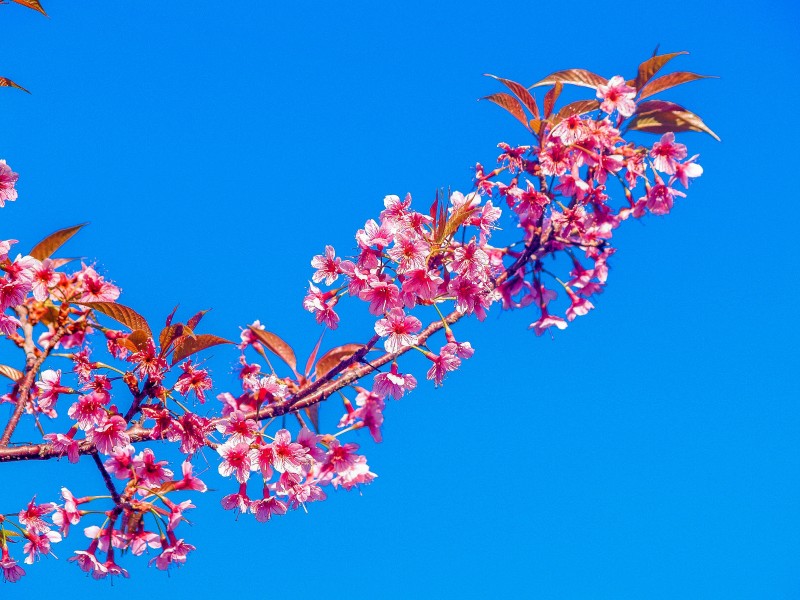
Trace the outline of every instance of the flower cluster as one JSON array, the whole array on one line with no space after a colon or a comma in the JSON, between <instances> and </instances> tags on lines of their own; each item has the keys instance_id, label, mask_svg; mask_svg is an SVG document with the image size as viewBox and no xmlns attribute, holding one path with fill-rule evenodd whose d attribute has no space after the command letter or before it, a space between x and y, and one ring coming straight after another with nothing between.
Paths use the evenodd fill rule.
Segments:
<instances>
[{"instance_id":1,"label":"flower cluster","mask_svg":"<svg viewBox=\"0 0 800 600\"><path fill-rule=\"evenodd\" d=\"M475 353L470 342L455 334L455 324L469 315L483 321L490 310L535 309L535 335L560 329L591 310L607 283L614 231L625 221L669 213L702 168L675 136L674 131L710 131L696 115L673 103L645 98L697 77L687 72L653 80L653 74L675 55L663 55L644 61L635 80L604 78L584 70L558 71L535 85L553 85L545 95L543 112L525 86L496 77L515 94L487 96L523 122L532 136L523 146L502 143L494 170L477 163L472 192L438 193L427 212L413 209L411 197L385 196L381 212L355 233L353 251L340 256L331 245L310 261L314 271L302 306L330 330L341 326L337 305L345 297L364 302L375 334L366 343L337 346L320 355L321 337L301 373L293 347L256 321L240 333L238 372L241 392L215 394L219 403L207 402L215 386L200 353L229 340L197 331L205 310L179 323L171 313L157 334L142 315L117 301L121 290L86 263L77 268L52 255L80 226L55 232L24 255L9 258L15 240L0 240L0 334L21 351L20 370L0 364L0 374L12 382L0 401L10 405L11 416L0 434L0 461L43 459L93 460L108 495L76 496L63 488L60 503L30 503L15 517L0 514L0 566L4 580L14 582L26 573L9 544L22 540L22 564L31 565L80 524L90 543L69 559L96 578L128 574L116 561L116 552L154 555L150 563L161 569L184 563L193 548L176 532L193 502L172 495L206 491L206 485L193 474L192 460L201 453L218 461L218 474L236 482L220 503L236 514L251 514L260 522L324 499L331 488L358 489L376 479L358 445L342 436L363 428L380 443L387 400L399 400L418 386L417 378L400 365L402 357L413 349L429 361L426 376L437 387ZM344 408L333 435L320 426L320 403L340 396ZM592 88L594 97L554 109L564 83ZM0 206L16 197L17 174L0 160ZM13 444L12 438L21 419L28 419L42 431L39 443ZM171 442L181 456L180 471L148 445L161 441ZM629 137L636 130L662 134L649 146ZM279 375L269 356L277 356L289 370Z\"/></svg>"}]
</instances>

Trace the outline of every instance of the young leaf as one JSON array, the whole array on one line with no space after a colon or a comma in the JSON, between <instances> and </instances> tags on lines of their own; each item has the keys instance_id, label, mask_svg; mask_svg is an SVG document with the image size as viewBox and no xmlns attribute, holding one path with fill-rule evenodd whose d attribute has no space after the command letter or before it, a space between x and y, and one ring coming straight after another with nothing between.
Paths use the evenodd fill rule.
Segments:
<instances>
[{"instance_id":1,"label":"young leaf","mask_svg":"<svg viewBox=\"0 0 800 600\"><path fill-rule=\"evenodd\" d=\"M317 403L305 409L306 414L309 418L312 424L315 433L319 434L319 410L321 404Z\"/></svg>"},{"instance_id":2,"label":"young leaf","mask_svg":"<svg viewBox=\"0 0 800 600\"><path fill-rule=\"evenodd\" d=\"M234 342L212 334L202 334L195 336L182 336L182 340L179 346L176 342L176 346L172 361L173 365L182 360L202 350L221 344L234 344Z\"/></svg>"},{"instance_id":3,"label":"young leaf","mask_svg":"<svg viewBox=\"0 0 800 600\"><path fill-rule=\"evenodd\" d=\"M722 140L704 123L700 117L677 104L654 100L641 103L637 108L637 112L628 123L626 129L654 133L660 133L689 131L706 132L718 141Z\"/></svg>"},{"instance_id":4,"label":"young leaf","mask_svg":"<svg viewBox=\"0 0 800 600\"><path fill-rule=\"evenodd\" d=\"M75 302L77 304L88 307L109 317L128 327L132 330L140 329L147 333L148 337L152 337L151 329L144 318L134 310L124 305L113 302Z\"/></svg>"},{"instance_id":5,"label":"young leaf","mask_svg":"<svg viewBox=\"0 0 800 600\"><path fill-rule=\"evenodd\" d=\"M256 328L251 326L249 329L266 347L282 359L292 370L296 375L296 357L294 352L290 345L283 340L278 336L270 332Z\"/></svg>"},{"instance_id":6,"label":"young leaf","mask_svg":"<svg viewBox=\"0 0 800 600\"><path fill-rule=\"evenodd\" d=\"M308 378L315 361L326 331L325 328L320 335L319 339L307 361L304 371L304 377Z\"/></svg>"},{"instance_id":7,"label":"young leaf","mask_svg":"<svg viewBox=\"0 0 800 600\"><path fill-rule=\"evenodd\" d=\"M189 320L186 325L193 330L199 323L203 317L211 309L206 309L200 311L191 318Z\"/></svg>"},{"instance_id":8,"label":"young leaf","mask_svg":"<svg viewBox=\"0 0 800 600\"><path fill-rule=\"evenodd\" d=\"M166 319L165 323L165 327L167 327L171 326L173 318L177 311L180 305L176 305Z\"/></svg>"},{"instance_id":9,"label":"young leaf","mask_svg":"<svg viewBox=\"0 0 800 600\"><path fill-rule=\"evenodd\" d=\"M11 0L16 3L26 7L30 8L39 12L45 16L48 16L41 4L38 0Z\"/></svg>"},{"instance_id":10,"label":"young leaf","mask_svg":"<svg viewBox=\"0 0 800 600\"><path fill-rule=\"evenodd\" d=\"M53 253L88 223L83 223L78 225L59 230L51 234L34 246L29 255L40 261L50 257Z\"/></svg>"},{"instance_id":11,"label":"young leaf","mask_svg":"<svg viewBox=\"0 0 800 600\"><path fill-rule=\"evenodd\" d=\"M483 100L488 100L500 106L506 110L516 118L527 128L528 126L527 122L528 122L521 104L518 100L509 94L500 92L480 99Z\"/></svg>"},{"instance_id":12,"label":"young leaf","mask_svg":"<svg viewBox=\"0 0 800 600\"><path fill-rule=\"evenodd\" d=\"M539 119L540 115L539 110L534 97L530 93L524 86L516 82L489 74L484 75L499 81L508 87L514 94L531 113L534 119Z\"/></svg>"},{"instance_id":13,"label":"young leaf","mask_svg":"<svg viewBox=\"0 0 800 600\"><path fill-rule=\"evenodd\" d=\"M16 369L12 367L0 364L0 374L10 379L15 382L20 381L23 377L23 373Z\"/></svg>"},{"instance_id":14,"label":"young leaf","mask_svg":"<svg viewBox=\"0 0 800 600\"><path fill-rule=\"evenodd\" d=\"M674 72L652 80L641 88L639 96L640 100L654 95L660 92L684 83L690 82L698 79L714 77L710 76L701 75L689 72Z\"/></svg>"},{"instance_id":15,"label":"young leaf","mask_svg":"<svg viewBox=\"0 0 800 600\"><path fill-rule=\"evenodd\" d=\"M183 324L179 323L175 325L168 325L159 333L159 343L162 355L166 353L170 345L174 341L180 337L187 335L187 329ZM188 335L193 335L190 329Z\"/></svg>"},{"instance_id":16,"label":"young leaf","mask_svg":"<svg viewBox=\"0 0 800 600\"><path fill-rule=\"evenodd\" d=\"M544 113L545 119L549 118L552 113L555 103L560 95L564 85L561 82L557 81L551 89L546 94L544 100Z\"/></svg>"},{"instance_id":17,"label":"young leaf","mask_svg":"<svg viewBox=\"0 0 800 600\"><path fill-rule=\"evenodd\" d=\"M656 73L668 62L677 56L689 53L681 50L680 52L654 56L643 62L639 66L638 73L633 86L640 91Z\"/></svg>"},{"instance_id":18,"label":"young leaf","mask_svg":"<svg viewBox=\"0 0 800 600\"><path fill-rule=\"evenodd\" d=\"M338 365L342 361L350 357L364 346L361 344L350 343L337 347L330 350L323 355L317 363L315 370L316 375L318 379L325 375Z\"/></svg>"},{"instance_id":19,"label":"young leaf","mask_svg":"<svg viewBox=\"0 0 800 600\"><path fill-rule=\"evenodd\" d=\"M530 88L546 85L551 85L557 82L570 84L595 89L600 85L605 85L608 80L596 74L584 69L569 69L560 71L554 72L538 82L530 86Z\"/></svg>"},{"instance_id":20,"label":"young leaf","mask_svg":"<svg viewBox=\"0 0 800 600\"><path fill-rule=\"evenodd\" d=\"M29 90L19 85L13 81L9 79L4 77L0 77L0 87L9 87L18 89L30 94Z\"/></svg>"},{"instance_id":21,"label":"young leaf","mask_svg":"<svg viewBox=\"0 0 800 600\"><path fill-rule=\"evenodd\" d=\"M126 344L125 345L133 352L137 352L144 349L147 341L150 337L147 332L141 329L136 329L129 334L125 340Z\"/></svg>"}]
</instances>

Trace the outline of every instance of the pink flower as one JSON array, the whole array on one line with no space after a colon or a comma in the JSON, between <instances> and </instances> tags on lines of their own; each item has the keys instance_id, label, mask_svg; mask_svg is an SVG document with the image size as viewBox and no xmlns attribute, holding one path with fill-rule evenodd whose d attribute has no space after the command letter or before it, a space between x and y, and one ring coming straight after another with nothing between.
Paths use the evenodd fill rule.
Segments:
<instances>
[{"instance_id":1,"label":"pink flower","mask_svg":"<svg viewBox=\"0 0 800 600\"><path fill-rule=\"evenodd\" d=\"M461 364L461 360L454 353L451 344L447 344L441 349L439 354L435 355L429 352L425 356L434 363L427 372L427 379L433 379L436 387L442 385L444 378L448 372L456 370Z\"/></svg>"},{"instance_id":2,"label":"pink flower","mask_svg":"<svg viewBox=\"0 0 800 600\"><path fill-rule=\"evenodd\" d=\"M329 286L336 281L342 271L339 267L342 259L335 257L335 249L328 244L325 248L325 255L317 255L312 258L311 264L316 270L312 277L313 283L319 283L324 280L325 284Z\"/></svg>"},{"instance_id":3,"label":"pink flower","mask_svg":"<svg viewBox=\"0 0 800 600\"><path fill-rule=\"evenodd\" d=\"M67 455L69 462L73 463L77 463L79 459L79 448L78 444L73 438L68 435L60 434L46 434L43 438L50 442L55 452L59 454L59 456Z\"/></svg>"},{"instance_id":4,"label":"pink flower","mask_svg":"<svg viewBox=\"0 0 800 600\"><path fill-rule=\"evenodd\" d=\"M636 108L634 101L636 93L635 88L627 85L625 81L621 76L618 75L611 78L607 84L598 86L597 91L597 98L603 99L600 109L609 114L617 110L622 117L630 117L635 112Z\"/></svg>"},{"instance_id":5,"label":"pink flower","mask_svg":"<svg viewBox=\"0 0 800 600\"><path fill-rule=\"evenodd\" d=\"M663 215L668 214L673 206L673 201L675 196L685 197L685 194L670 187L662 183L657 183L648 190L646 198L646 207L652 214L659 215Z\"/></svg>"},{"instance_id":6,"label":"pink flower","mask_svg":"<svg viewBox=\"0 0 800 600\"><path fill-rule=\"evenodd\" d=\"M83 286L83 292L80 299L83 302L99 302L103 301L112 302L116 301L120 294L120 289L100 276L93 268L83 265L83 269L78 276L78 280Z\"/></svg>"},{"instance_id":7,"label":"pink flower","mask_svg":"<svg viewBox=\"0 0 800 600\"><path fill-rule=\"evenodd\" d=\"M383 337L387 337L384 346L387 352L392 353L399 351L403 348L416 345L418 336L414 334L420 330L422 326L420 320L412 316L406 316L404 312L401 308L393 308L388 313L384 319L381 319L375 324L374 329L377 334Z\"/></svg>"},{"instance_id":8,"label":"pink flower","mask_svg":"<svg viewBox=\"0 0 800 600\"><path fill-rule=\"evenodd\" d=\"M234 442L231 440L219 446L217 451L223 459L218 468L219 473L226 477L234 474L239 483L244 483L250 478L250 472L258 468L257 463L258 459L257 450L251 449L249 444L244 442Z\"/></svg>"},{"instance_id":9,"label":"pink flower","mask_svg":"<svg viewBox=\"0 0 800 600\"><path fill-rule=\"evenodd\" d=\"M402 304L399 298L399 288L395 285L386 281L376 280L370 282L369 287L363 290L359 293L359 298L370 303L369 312L374 315L380 315L394 308L399 308Z\"/></svg>"},{"instance_id":10,"label":"pink flower","mask_svg":"<svg viewBox=\"0 0 800 600\"><path fill-rule=\"evenodd\" d=\"M244 443L250 444L255 441L258 431L258 424L252 419L247 419L244 413L238 410L231 413L227 418L219 422L216 427L219 432L226 436L230 436L229 441L235 444Z\"/></svg>"},{"instance_id":11,"label":"pink flower","mask_svg":"<svg viewBox=\"0 0 800 600\"><path fill-rule=\"evenodd\" d=\"M59 393L69 391L68 388L61 386L60 382L61 374L61 370L46 370L41 373L40 381L35 384L39 391L38 404L44 409L50 409L56 404Z\"/></svg>"},{"instance_id":12,"label":"pink flower","mask_svg":"<svg viewBox=\"0 0 800 600\"><path fill-rule=\"evenodd\" d=\"M127 446L130 442L130 438L126 432L127 423L123 417L118 415L114 415L106 418L94 428L87 431L87 440L94 444L98 451L103 454L110 454L116 449Z\"/></svg>"},{"instance_id":13,"label":"pink flower","mask_svg":"<svg viewBox=\"0 0 800 600\"><path fill-rule=\"evenodd\" d=\"M7 336L12 336L21 325L20 321L14 317L10 316L0 313L0 333L4 334Z\"/></svg>"},{"instance_id":14,"label":"pink flower","mask_svg":"<svg viewBox=\"0 0 800 600\"><path fill-rule=\"evenodd\" d=\"M25 575L25 570L17 564L16 560L11 558L8 552L7 546L2 546L2 559L0 559L0 569L2 569L3 580L13 583L17 582L19 579Z\"/></svg>"},{"instance_id":15,"label":"pink flower","mask_svg":"<svg viewBox=\"0 0 800 600\"><path fill-rule=\"evenodd\" d=\"M287 511L287 506L275 497L269 495L269 491L265 486L264 491L264 497L260 500L253 501L250 505L250 511L254 514L257 521L261 522L265 522L269 521L272 515L284 515Z\"/></svg>"},{"instance_id":16,"label":"pink flower","mask_svg":"<svg viewBox=\"0 0 800 600\"><path fill-rule=\"evenodd\" d=\"M650 156L654 159L653 164L656 169L667 174L674 174L679 160L684 159L687 155L686 145L675 143L675 134L672 132L667 132L662 137L660 141L655 143L650 152Z\"/></svg>"},{"instance_id":17,"label":"pink flower","mask_svg":"<svg viewBox=\"0 0 800 600\"><path fill-rule=\"evenodd\" d=\"M30 565L41 555L47 555L51 553L50 544L62 541L62 537L60 533L53 531L47 531L40 534L29 532L26 534L27 540L23 550L27 555L24 562Z\"/></svg>"},{"instance_id":18,"label":"pink flower","mask_svg":"<svg viewBox=\"0 0 800 600\"><path fill-rule=\"evenodd\" d=\"M164 467L169 464L167 460L156 461L153 451L147 448L133 458L131 465L132 470L138 481L138 484L147 488L155 488L165 481L172 478L174 472ZM142 490L141 493L145 494L148 490Z\"/></svg>"},{"instance_id":19,"label":"pink flower","mask_svg":"<svg viewBox=\"0 0 800 600\"><path fill-rule=\"evenodd\" d=\"M281 429L276 433L274 442L271 444L273 455L273 465L276 470L281 473L288 472L302 474L304 465L308 464L309 459L307 455L308 451L303 445L291 442L291 435L289 431L285 429Z\"/></svg>"},{"instance_id":20,"label":"pink flower","mask_svg":"<svg viewBox=\"0 0 800 600\"><path fill-rule=\"evenodd\" d=\"M0 207L4 207L6 201L15 201L18 196L15 185L19 177L17 173L13 172L4 159L0 159Z\"/></svg>"},{"instance_id":21,"label":"pink flower","mask_svg":"<svg viewBox=\"0 0 800 600\"><path fill-rule=\"evenodd\" d=\"M398 367L396 362L391 365L390 372L377 374L374 380L374 392L378 395L384 398L390 396L396 400L401 398L407 392L412 390L416 387L417 382L414 376L409 374L404 375L398 372Z\"/></svg>"},{"instance_id":22,"label":"pink flower","mask_svg":"<svg viewBox=\"0 0 800 600\"><path fill-rule=\"evenodd\" d=\"M669 180L669 185L672 185L676 179L680 181L685 188L688 188L689 178L696 178L703 174L703 168L694 162L698 157L700 155L694 155L683 163L676 164L674 176Z\"/></svg>"},{"instance_id":23,"label":"pink flower","mask_svg":"<svg viewBox=\"0 0 800 600\"><path fill-rule=\"evenodd\" d=\"M174 385L174 389L184 396L187 396L190 391L194 392L197 398L201 403L205 402L204 392L212 388L212 382L207 371L203 369L197 369L191 364L191 360L181 364L181 368L184 372L178 379Z\"/></svg>"},{"instance_id":24,"label":"pink flower","mask_svg":"<svg viewBox=\"0 0 800 600\"><path fill-rule=\"evenodd\" d=\"M47 503L35 505L35 495L26 508L19 513L18 518L20 523L26 527L29 532L35 534L50 532L50 524L45 521L42 517L51 513L56 509L55 503Z\"/></svg>"},{"instance_id":25,"label":"pink flower","mask_svg":"<svg viewBox=\"0 0 800 600\"><path fill-rule=\"evenodd\" d=\"M559 317L553 316L549 314L546 308L543 308L541 318L537 321L528 327L533 329L537 336L541 336L548 328L554 326L562 330L567 327L567 323Z\"/></svg>"},{"instance_id":26,"label":"pink flower","mask_svg":"<svg viewBox=\"0 0 800 600\"><path fill-rule=\"evenodd\" d=\"M189 460L185 460L182 464L182 474L183 476L181 480L176 482L176 489L183 490L194 490L202 493L207 491L207 486L203 481L193 475L193 466Z\"/></svg>"}]
</instances>

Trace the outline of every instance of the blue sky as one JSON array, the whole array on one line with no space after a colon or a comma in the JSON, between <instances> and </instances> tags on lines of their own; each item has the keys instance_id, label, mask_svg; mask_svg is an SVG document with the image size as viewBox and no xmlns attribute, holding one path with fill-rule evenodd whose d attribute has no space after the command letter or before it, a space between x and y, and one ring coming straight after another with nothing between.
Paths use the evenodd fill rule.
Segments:
<instances>
[{"instance_id":1,"label":"blue sky","mask_svg":"<svg viewBox=\"0 0 800 600\"><path fill-rule=\"evenodd\" d=\"M124 289L121 300L157 323L179 302L186 313L211 307L205 330L236 338L240 326L257 318L307 355L319 331L300 305L311 271L308 261L328 244L349 249L354 231L380 210L383 195L409 192L427 204L441 185L467 190L474 162L493 163L496 142L526 143L524 131L498 108L475 99L500 90L487 71L529 84L557 69L576 67L629 76L654 48L689 51L674 67L720 77L677 89L671 98L700 114L724 142L691 133L682 139L706 170L669 217L620 228L608 287L594 311L554 338L537 338L527 328L534 313L506 313L460 327L478 353L438 391L426 384L387 410L383 445L355 434L379 478L361 493L344 493L265 525L220 511L218 501L232 486L210 476L217 491L200 500L188 536L198 548L185 567L167 576L130 557L131 581L115 581L115 593L193 593L199 597L245 593L378 597L675 598L800 598L800 418L795 303L800 281L794 259L794 191L782 160L791 159L800 44L797 6L784 0L756 10L748 3L705 2L684 9L574 2L567 7L489 3L223 3L207 1L148 3L49 0L49 19L15 6L0 6L4 50L0 73L31 89L32 95L1 89L3 137L0 153L20 174L20 199L0 212L0 235L30 246L52 230L84 221L92 222L66 249L67 254L91 258ZM0 511L14 510L37 492L42 500L96 477L91 465L3 465ZM20 585L2 587L3 599L47 594L55 577L84 598L105 597L109 584L85 579L61 548L61 559L34 566ZM355 317L327 340L333 345L367 338L371 322ZM215 350L211 368L224 389L236 352ZM323 409L323 419L336 420L340 409Z\"/></svg>"}]
</instances>

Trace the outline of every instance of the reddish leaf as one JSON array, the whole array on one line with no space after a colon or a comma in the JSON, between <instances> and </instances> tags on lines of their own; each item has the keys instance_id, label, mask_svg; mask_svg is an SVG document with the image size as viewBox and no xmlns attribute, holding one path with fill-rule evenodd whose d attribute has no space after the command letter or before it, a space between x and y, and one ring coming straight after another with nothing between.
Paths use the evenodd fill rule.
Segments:
<instances>
[{"instance_id":1,"label":"reddish leaf","mask_svg":"<svg viewBox=\"0 0 800 600\"><path fill-rule=\"evenodd\" d=\"M308 359L304 371L304 375L307 379L309 377L312 367L315 361L320 347L323 340L324 336L326 330L323 330L320 336L316 345Z\"/></svg>"},{"instance_id":2,"label":"reddish leaf","mask_svg":"<svg viewBox=\"0 0 800 600\"><path fill-rule=\"evenodd\" d=\"M539 119L540 117L539 110L534 97L530 93L524 86L516 82L489 74L484 75L497 80L506 85L531 113L534 119Z\"/></svg>"},{"instance_id":3,"label":"reddish leaf","mask_svg":"<svg viewBox=\"0 0 800 600\"><path fill-rule=\"evenodd\" d=\"M203 317L211 309L206 309L200 311L191 318L189 320L186 325L193 330L199 323Z\"/></svg>"},{"instance_id":4,"label":"reddish leaf","mask_svg":"<svg viewBox=\"0 0 800 600\"><path fill-rule=\"evenodd\" d=\"M39 0L11 0L16 3L26 7L30 8L39 12L45 16L47 16L47 14L43 8Z\"/></svg>"},{"instance_id":5,"label":"reddish leaf","mask_svg":"<svg viewBox=\"0 0 800 600\"><path fill-rule=\"evenodd\" d=\"M173 365L182 360L202 350L221 344L234 344L234 342L212 334L201 334L196 336L182 336L180 344L176 343L176 346L172 361Z\"/></svg>"},{"instance_id":6,"label":"reddish leaf","mask_svg":"<svg viewBox=\"0 0 800 600\"><path fill-rule=\"evenodd\" d=\"M527 119L521 104L518 100L509 94L500 92L480 99L483 100L488 100L505 109L522 123L527 129Z\"/></svg>"},{"instance_id":7,"label":"reddish leaf","mask_svg":"<svg viewBox=\"0 0 800 600\"><path fill-rule=\"evenodd\" d=\"M16 369L12 367L0 364L0 374L10 379L15 382L19 381L24 377L23 373Z\"/></svg>"},{"instance_id":8,"label":"reddish leaf","mask_svg":"<svg viewBox=\"0 0 800 600\"><path fill-rule=\"evenodd\" d=\"M317 363L315 372L318 379L327 374L341 362L349 358L364 346L361 344L356 344L352 343L343 345L330 350L323 355Z\"/></svg>"},{"instance_id":9,"label":"reddish leaf","mask_svg":"<svg viewBox=\"0 0 800 600\"><path fill-rule=\"evenodd\" d=\"M169 347L176 339L185 335L194 335L192 331L187 329L183 324L179 323L175 325L169 325L162 330L159 335L159 343L162 355L166 353Z\"/></svg>"},{"instance_id":10,"label":"reddish leaf","mask_svg":"<svg viewBox=\"0 0 800 600\"><path fill-rule=\"evenodd\" d=\"M137 352L144 349L147 341L150 337L147 332L141 329L138 329L131 332L126 339L127 345L131 350L133 352Z\"/></svg>"},{"instance_id":11,"label":"reddish leaf","mask_svg":"<svg viewBox=\"0 0 800 600\"><path fill-rule=\"evenodd\" d=\"M250 331L270 350L282 359L292 370L296 375L296 357L294 352L290 345L283 340L278 336L270 332L250 326Z\"/></svg>"},{"instance_id":12,"label":"reddish leaf","mask_svg":"<svg viewBox=\"0 0 800 600\"><path fill-rule=\"evenodd\" d=\"M553 119L553 123L556 124L574 115L581 115L598 109L600 105L599 100L581 100L579 101L573 102L562 107Z\"/></svg>"},{"instance_id":13,"label":"reddish leaf","mask_svg":"<svg viewBox=\"0 0 800 600\"><path fill-rule=\"evenodd\" d=\"M29 90L19 85L13 81L9 79L4 77L0 77L0 87L9 87L18 89L30 94Z\"/></svg>"},{"instance_id":14,"label":"reddish leaf","mask_svg":"<svg viewBox=\"0 0 800 600\"><path fill-rule=\"evenodd\" d=\"M668 62L677 56L687 54L689 52L682 51L668 54L654 56L640 64L637 76L634 82L634 87L638 90L642 89L647 82Z\"/></svg>"},{"instance_id":15,"label":"reddish leaf","mask_svg":"<svg viewBox=\"0 0 800 600\"><path fill-rule=\"evenodd\" d=\"M681 84L704 78L715 77L702 75L689 72L674 72L655 79L651 81L642 87L638 98L643 99Z\"/></svg>"},{"instance_id":16,"label":"reddish leaf","mask_svg":"<svg viewBox=\"0 0 800 600\"><path fill-rule=\"evenodd\" d=\"M570 84L595 89L600 85L605 85L608 81L599 75L583 69L569 69L552 73L540 81L530 86L531 88L546 85L551 85L557 82Z\"/></svg>"},{"instance_id":17,"label":"reddish leaf","mask_svg":"<svg viewBox=\"0 0 800 600\"><path fill-rule=\"evenodd\" d=\"M305 409L307 415L311 421L315 433L319 434L319 412L320 404L316 403Z\"/></svg>"},{"instance_id":18,"label":"reddish leaf","mask_svg":"<svg viewBox=\"0 0 800 600\"><path fill-rule=\"evenodd\" d=\"M53 253L88 223L82 223L82 224L59 230L51 234L34 246L29 255L38 260L43 260L50 257Z\"/></svg>"},{"instance_id":19,"label":"reddish leaf","mask_svg":"<svg viewBox=\"0 0 800 600\"><path fill-rule=\"evenodd\" d=\"M689 131L706 132L718 141L722 140L695 114L674 103L659 101L647 101L640 104L637 108L637 112L627 124L627 129L659 134L660 133ZM652 106L651 110L640 111L646 105Z\"/></svg>"},{"instance_id":20,"label":"reddish leaf","mask_svg":"<svg viewBox=\"0 0 800 600\"><path fill-rule=\"evenodd\" d=\"M551 89L546 94L544 100L544 115L546 119L549 118L552 113L555 103L560 95L563 88L563 84L557 81Z\"/></svg>"},{"instance_id":21,"label":"reddish leaf","mask_svg":"<svg viewBox=\"0 0 800 600\"><path fill-rule=\"evenodd\" d=\"M529 123L530 128L537 136L541 134L542 126L542 121L538 119L532 119Z\"/></svg>"},{"instance_id":22,"label":"reddish leaf","mask_svg":"<svg viewBox=\"0 0 800 600\"><path fill-rule=\"evenodd\" d=\"M180 305L176 305L166 319L165 323L165 327L167 327L171 326L173 318L177 311Z\"/></svg>"},{"instance_id":23,"label":"reddish leaf","mask_svg":"<svg viewBox=\"0 0 800 600\"><path fill-rule=\"evenodd\" d=\"M77 302L77 304L88 307L109 317L123 324L132 330L140 329L146 332L149 337L152 337L151 329L144 318L134 310L124 305L113 302Z\"/></svg>"}]
</instances>

